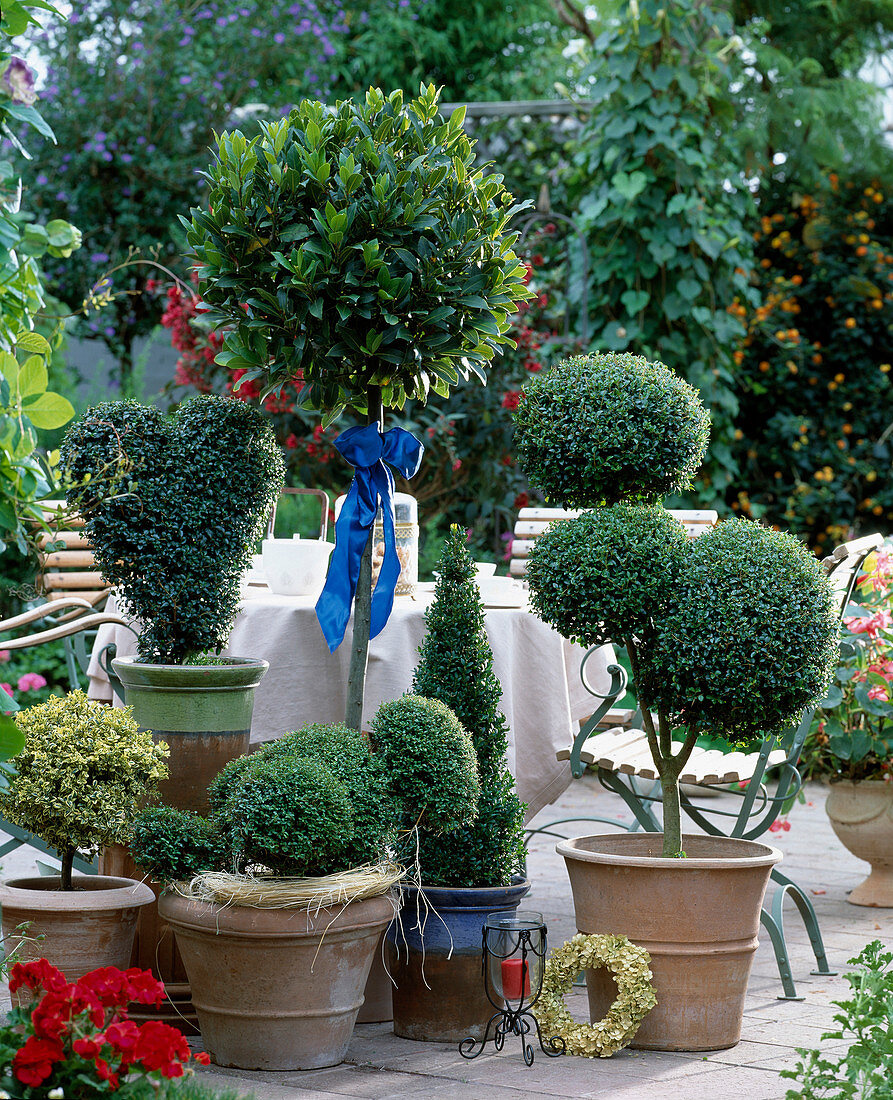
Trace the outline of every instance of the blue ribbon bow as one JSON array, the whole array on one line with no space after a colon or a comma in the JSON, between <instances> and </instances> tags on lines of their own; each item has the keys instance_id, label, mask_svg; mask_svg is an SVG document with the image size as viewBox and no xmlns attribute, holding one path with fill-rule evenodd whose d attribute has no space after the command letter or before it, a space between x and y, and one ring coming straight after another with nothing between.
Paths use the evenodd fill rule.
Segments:
<instances>
[{"instance_id":1,"label":"blue ribbon bow","mask_svg":"<svg viewBox=\"0 0 893 1100\"><path fill-rule=\"evenodd\" d=\"M388 465L392 466L407 478L413 477L419 468L424 450L423 444L408 431L395 426L382 434L376 424L346 429L333 443L344 457L356 470L336 524L336 540L324 588L316 604L316 614L331 653L342 643L356 591L362 554L374 525L380 502L382 510L385 551L378 578L372 597L370 639L376 637L386 624L393 606L394 592L401 568L396 546L394 506L393 499L394 479Z\"/></svg>"}]
</instances>

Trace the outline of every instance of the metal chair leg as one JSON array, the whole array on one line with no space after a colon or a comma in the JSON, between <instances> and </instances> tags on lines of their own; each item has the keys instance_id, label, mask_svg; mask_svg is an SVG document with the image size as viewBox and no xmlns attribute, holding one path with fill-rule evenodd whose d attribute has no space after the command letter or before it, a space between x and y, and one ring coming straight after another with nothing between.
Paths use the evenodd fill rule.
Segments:
<instances>
[{"instance_id":1,"label":"metal chair leg","mask_svg":"<svg viewBox=\"0 0 893 1100\"><path fill-rule=\"evenodd\" d=\"M761 911L761 923L770 935L784 992L777 999L786 1000L801 1001L805 998L798 994L794 982L784 935L783 923L764 907Z\"/></svg>"},{"instance_id":2,"label":"metal chair leg","mask_svg":"<svg viewBox=\"0 0 893 1100\"><path fill-rule=\"evenodd\" d=\"M790 896L795 902L808 935L816 962L816 969L812 970L811 975L836 975L838 971L831 969L827 958L816 912L810 900L802 888L777 869L773 869L770 878L782 887L775 890L772 901L772 914L782 928L782 909L785 896Z\"/></svg>"}]
</instances>

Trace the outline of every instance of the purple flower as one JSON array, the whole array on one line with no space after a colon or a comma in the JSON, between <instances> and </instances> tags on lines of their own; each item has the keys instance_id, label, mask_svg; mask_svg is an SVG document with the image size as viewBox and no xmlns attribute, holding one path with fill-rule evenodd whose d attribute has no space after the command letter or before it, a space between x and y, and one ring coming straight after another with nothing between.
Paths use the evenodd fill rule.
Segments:
<instances>
[{"instance_id":1,"label":"purple flower","mask_svg":"<svg viewBox=\"0 0 893 1100\"><path fill-rule=\"evenodd\" d=\"M285 42L285 36L282 32L278 32L272 37L277 44L281 44Z\"/></svg>"},{"instance_id":2,"label":"purple flower","mask_svg":"<svg viewBox=\"0 0 893 1100\"><path fill-rule=\"evenodd\" d=\"M95 252L89 256L91 263L100 264L109 262L109 256L106 252Z\"/></svg>"},{"instance_id":3,"label":"purple flower","mask_svg":"<svg viewBox=\"0 0 893 1100\"><path fill-rule=\"evenodd\" d=\"M34 74L23 59L16 57L12 57L4 73L2 82L13 103L31 107L36 101L37 97L34 87Z\"/></svg>"},{"instance_id":4,"label":"purple flower","mask_svg":"<svg viewBox=\"0 0 893 1100\"><path fill-rule=\"evenodd\" d=\"M48 184L49 180L47 176L43 173L39 173L36 178L36 182L38 186L44 186Z\"/></svg>"},{"instance_id":5,"label":"purple flower","mask_svg":"<svg viewBox=\"0 0 893 1100\"><path fill-rule=\"evenodd\" d=\"M182 85L189 85L192 81L192 77L188 75L184 75L179 78L179 83Z\"/></svg>"},{"instance_id":6,"label":"purple flower","mask_svg":"<svg viewBox=\"0 0 893 1100\"><path fill-rule=\"evenodd\" d=\"M115 336L116 332L115 328L111 326L106 326L103 330L104 335L109 338L113 338Z\"/></svg>"},{"instance_id":7,"label":"purple flower","mask_svg":"<svg viewBox=\"0 0 893 1100\"><path fill-rule=\"evenodd\" d=\"M121 161L128 164L132 162L134 158L131 154L127 153L122 153L120 157Z\"/></svg>"}]
</instances>

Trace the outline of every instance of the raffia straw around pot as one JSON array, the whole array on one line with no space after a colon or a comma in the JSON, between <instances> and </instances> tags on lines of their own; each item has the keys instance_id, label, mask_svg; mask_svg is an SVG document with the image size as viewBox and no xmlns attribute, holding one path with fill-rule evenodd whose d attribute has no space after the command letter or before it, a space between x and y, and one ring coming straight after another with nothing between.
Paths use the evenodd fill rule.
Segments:
<instances>
[{"instance_id":1,"label":"raffia straw around pot","mask_svg":"<svg viewBox=\"0 0 893 1100\"><path fill-rule=\"evenodd\" d=\"M218 904L249 906L268 909L285 908L317 910L383 894L404 876L404 869L393 863L367 865L336 874L314 878L288 878L259 874L240 875L217 872L204 872L196 876L187 884L178 884L175 889L184 896Z\"/></svg>"}]
</instances>

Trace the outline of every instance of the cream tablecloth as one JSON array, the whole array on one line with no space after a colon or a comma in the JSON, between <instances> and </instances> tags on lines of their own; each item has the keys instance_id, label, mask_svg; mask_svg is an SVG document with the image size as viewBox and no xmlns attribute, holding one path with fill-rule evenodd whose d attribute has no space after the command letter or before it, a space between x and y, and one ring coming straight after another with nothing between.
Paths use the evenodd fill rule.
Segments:
<instances>
[{"instance_id":1,"label":"cream tablecloth","mask_svg":"<svg viewBox=\"0 0 893 1100\"><path fill-rule=\"evenodd\" d=\"M556 761L556 750L568 747L580 719L593 711L596 703L580 684L579 669L584 650L568 642L525 608L488 608L486 612L486 629L494 657L494 670L503 688L501 707L510 727L508 757L519 797L528 804L528 819L561 795L571 781L569 763ZM243 590L243 602L224 652L229 655L263 657L271 666L257 689L251 737L253 743L268 741L309 722L329 723L343 721L351 632L350 625L341 648L330 654L315 616L314 598L277 596L264 588L249 587ZM410 687L425 629L424 614L430 595L397 598L388 625L370 645L363 723L369 722L381 702L397 698ZM106 625L98 634L88 672L91 698L112 699L111 687L96 657L104 645L115 641L120 656L135 652L135 637L127 629ZM607 648L592 657L586 671L598 691L607 687L606 665L614 654Z\"/></svg>"}]
</instances>

